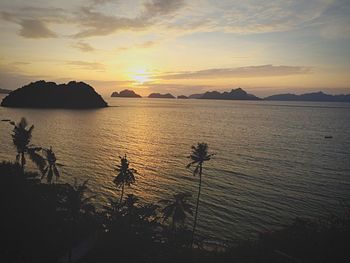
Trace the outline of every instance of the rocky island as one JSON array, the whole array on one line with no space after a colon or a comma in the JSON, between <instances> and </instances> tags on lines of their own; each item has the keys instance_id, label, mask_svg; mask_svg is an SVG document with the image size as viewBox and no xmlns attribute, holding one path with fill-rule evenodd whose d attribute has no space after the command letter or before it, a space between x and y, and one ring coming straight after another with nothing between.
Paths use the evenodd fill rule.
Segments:
<instances>
[{"instance_id":1,"label":"rocky island","mask_svg":"<svg viewBox=\"0 0 350 263\"><path fill-rule=\"evenodd\" d=\"M240 88L236 88L238 89L233 89L229 92L225 92L221 93L217 91L207 92L197 98L199 99L208 99L227 100L259 100L261 99L251 94L248 94L247 92Z\"/></svg>"},{"instance_id":2,"label":"rocky island","mask_svg":"<svg viewBox=\"0 0 350 263\"><path fill-rule=\"evenodd\" d=\"M48 82L41 80L42 81L33 82L23 87L13 91L2 100L1 106L6 107L31 108L55 108L78 109L103 108L108 106L101 96L89 85L83 82L72 81L67 84L57 84L54 82Z\"/></svg>"},{"instance_id":3,"label":"rocky island","mask_svg":"<svg viewBox=\"0 0 350 263\"><path fill-rule=\"evenodd\" d=\"M120 93L116 92L113 92L111 95L111 97L116 97L133 98L140 98L142 97L138 94L137 94L132 90L125 89L125 90L118 92Z\"/></svg>"},{"instance_id":4,"label":"rocky island","mask_svg":"<svg viewBox=\"0 0 350 263\"><path fill-rule=\"evenodd\" d=\"M184 95L181 95L177 96L177 99L188 99L188 97Z\"/></svg>"},{"instance_id":5,"label":"rocky island","mask_svg":"<svg viewBox=\"0 0 350 263\"><path fill-rule=\"evenodd\" d=\"M170 93L164 94L156 93L152 93L147 97L150 98L169 98L174 99L175 97L171 94Z\"/></svg>"},{"instance_id":6,"label":"rocky island","mask_svg":"<svg viewBox=\"0 0 350 263\"><path fill-rule=\"evenodd\" d=\"M299 95L287 93L288 94L282 94L274 95L264 98L264 100L281 101L312 101L317 102L315 101L324 102L350 102L350 94L344 95L345 94L338 95L334 95L326 94L320 91L321 92L316 92L303 94Z\"/></svg>"}]
</instances>

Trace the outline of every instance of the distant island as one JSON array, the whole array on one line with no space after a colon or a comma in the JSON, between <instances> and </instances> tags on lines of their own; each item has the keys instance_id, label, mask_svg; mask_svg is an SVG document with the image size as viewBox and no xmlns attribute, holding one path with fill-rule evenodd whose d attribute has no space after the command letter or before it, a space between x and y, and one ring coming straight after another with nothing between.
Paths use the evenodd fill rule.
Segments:
<instances>
[{"instance_id":1,"label":"distant island","mask_svg":"<svg viewBox=\"0 0 350 263\"><path fill-rule=\"evenodd\" d=\"M331 102L350 102L350 94L346 95L332 95L326 94L322 92L315 92L313 93L309 93L298 95L292 94L286 93L288 94L282 94L274 95L264 98L264 100L279 101L310 101Z\"/></svg>"},{"instance_id":2,"label":"distant island","mask_svg":"<svg viewBox=\"0 0 350 263\"><path fill-rule=\"evenodd\" d=\"M42 80L40 81L34 82L13 91L2 100L1 106L6 107L31 108L57 108L78 109L101 108L108 106L101 96L89 85L83 82L72 81L67 84L57 84L53 82L47 82Z\"/></svg>"},{"instance_id":3,"label":"distant island","mask_svg":"<svg viewBox=\"0 0 350 263\"><path fill-rule=\"evenodd\" d=\"M184 95L181 95L177 96L177 99L188 99L188 97Z\"/></svg>"},{"instance_id":4,"label":"distant island","mask_svg":"<svg viewBox=\"0 0 350 263\"><path fill-rule=\"evenodd\" d=\"M209 91L203 94L194 94L190 96L190 98L207 99L226 100L261 100L261 99L251 94L249 94L241 88L236 88L238 89L233 89L229 92L225 92L221 93L217 91Z\"/></svg>"},{"instance_id":5,"label":"distant island","mask_svg":"<svg viewBox=\"0 0 350 263\"><path fill-rule=\"evenodd\" d=\"M142 97L138 94L137 94L132 90L125 89L125 90L118 92L120 93L116 92L113 92L111 95L111 97L116 97L133 98L140 98Z\"/></svg>"},{"instance_id":6,"label":"distant island","mask_svg":"<svg viewBox=\"0 0 350 263\"><path fill-rule=\"evenodd\" d=\"M174 99L175 97L171 94L170 93L164 94L156 93L153 93L149 94L148 98L169 98Z\"/></svg>"},{"instance_id":7,"label":"distant island","mask_svg":"<svg viewBox=\"0 0 350 263\"><path fill-rule=\"evenodd\" d=\"M198 99L202 97L204 95L202 94L191 94L193 95L189 95L188 98L191 99Z\"/></svg>"},{"instance_id":8,"label":"distant island","mask_svg":"<svg viewBox=\"0 0 350 263\"><path fill-rule=\"evenodd\" d=\"M9 94L12 90L5 89L1 89L0 87L0 94Z\"/></svg>"}]
</instances>

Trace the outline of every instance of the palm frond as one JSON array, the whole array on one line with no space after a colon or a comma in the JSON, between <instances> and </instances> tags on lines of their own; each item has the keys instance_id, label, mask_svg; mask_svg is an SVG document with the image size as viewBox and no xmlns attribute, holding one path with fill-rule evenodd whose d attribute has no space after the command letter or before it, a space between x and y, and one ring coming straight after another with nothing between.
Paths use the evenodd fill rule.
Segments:
<instances>
[{"instance_id":1,"label":"palm frond","mask_svg":"<svg viewBox=\"0 0 350 263\"><path fill-rule=\"evenodd\" d=\"M46 164L46 160L39 154L36 152L40 149L38 148L29 148L27 151L27 153L32 162L39 168L40 172L43 172L44 169Z\"/></svg>"}]
</instances>

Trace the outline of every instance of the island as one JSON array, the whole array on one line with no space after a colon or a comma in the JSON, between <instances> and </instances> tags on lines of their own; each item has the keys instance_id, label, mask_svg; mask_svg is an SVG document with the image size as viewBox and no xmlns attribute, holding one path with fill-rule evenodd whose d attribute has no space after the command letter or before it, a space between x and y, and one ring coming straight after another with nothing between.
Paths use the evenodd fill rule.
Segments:
<instances>
[{"instance_id":1,"label":"island","mask_svg":"<svg viewBox=\"0 0 350 263\"><path fill-rule=\"evenodd\" d=\"M9 94L12 90L5 89L1 89L0 87L0 94Z\"/></svg>"},{"instance_id":2,"label":"island","mask_svg":"<svg viewBox=\"0 0 350 263\"><path fill-rule=\"evenodd\" d=\"M67 84L57 84L54 82L47 82L43 80L31 83L13 91L2 100L1 106L6 107L29 108L54 108L77 109L87 109L108 107L108 105L98 93L89 85L83 82L72 81Z\"/></svg>"},{"instance_id":3,"label":"island","mask_svg":"<svg viewBox=\"0 0 350 263\"><path fill-rule=\"evenodd\" d=\"M202 94L193 94L187 97L190 99L198 99L202 97L204 95Z\"/></svg>"},{"instance_id":4,"label":"island","mask_svg":"<svg viewBox=\"0 0 350 263\"><path fill-rule=\"evenodd\" d=\"M229 92L225 92L221 93L217 91L213 91L204 93L203 95L198 98L200 99L208 99L227 100L261 100L261 99L251 94L248 94L247 92L240 88L236 88L238 89L233 89Z\"/></svg>"},{"instance_id":5,"label":"island","mask_svg":"<svg viewBox=\"0 0 350 263\"><path fill-rule=\"evenodd\" d=\"M188 97L184 95L181 95L177 96L177 99L188 99Z\"/></svg>"},{"instance_id":6,"label":"island","mask_svg":"<svg viewBox=\"0 0 350 263\"><path fill-rule=\"evenodd\" d=\"M132 98L140 98L142 97L138 94L137 94L132 90L125 89L125 90L118 92L120 93L116 92L113 92L111 95L111 97L115 97Z\"/></svg>"},{"instance_id":7,"label":"island","mask_svg":"<svg viewBox=\"0 0 350 263\"><path fill-rule=\"evenodd\" d=\"M174 99L175 97L171 94L170 93L164 94L156 93L153 93L149 94L148 98L167 98Z\"/></svg>"},{"instance_id":8,"label":"island","mask_svg":"<svg viewBox=\"0 0 350 263\"><path fill-rule=\"evenodd\" d=\"M337 95L332 95L324 93L320 91L321 92L308 93L299 95L287 93L288 94L280 94L274 95L264 98L264 100L279 101L304 101L325 102L350 102L350 94L344 95L345 94Z\"/></svg>"}]
</instances>

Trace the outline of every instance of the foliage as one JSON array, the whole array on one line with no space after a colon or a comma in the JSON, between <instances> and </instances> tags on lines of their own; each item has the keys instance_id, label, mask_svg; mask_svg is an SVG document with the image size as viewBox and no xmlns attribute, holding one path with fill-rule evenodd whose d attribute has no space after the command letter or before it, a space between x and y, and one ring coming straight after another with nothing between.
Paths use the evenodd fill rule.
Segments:
<instances>
[{"instance_id":1,"label":"foliage","mask_svg":"<svg viewBox=\"0 0 350 263\"><path fill-rule=\"evenodd\" d=\"M173 199L166 199L160 200L160 203L164 204L165 206L162 210L163 218L163 222L167 221L167 220L171 219L171 227L173 231L175 231L177 226L182 226L183 228L185 221L186 217L186 213L192 215L192 210L193 206L187 202L187 199L192 195L188 193L178 193L173 196Z\"/></svg>"},{"instance_id":2,"label":"foliage","mask_svg":"<svg viewBox=\"0 0 350 263\"><path fill-rule=\"evenodd\" d=\"M187 166L187 168L189 168L194 165L195 165L195 170L194 168L193 174L194 176L198 174L199 176L198 194L197 197L195 213L193 228L192 233L192 242L191 246L193 246L194 242L194 238L197 222L200 197L202 180L202 175L203 163L210 160L214 154L209 154L208 151L208 146L207 144L202 142L203 143L198 143L197 146L192 145L191 149L192 149L190 156L189 155L190 162Z\"/></svg>"},{"instance_id":3,"label":"foliage","mask_svg":"<svg viewBox=\"0 0 350 263\"><path fill-rule=\"evenodd\" d=\"M11 121L10 124L14 126L12 136L12 141L16 148L17 152L16 158L16 162L20 164L23 171L26 163L26 157L24 156L28 155L31 160L40 168L41 170L45 162L41 156L37 152L41 150L41 147L37 147L30 145L30 143L32 136L32 132L35 126L31 125L29 128L27 122L25 118L21 118L20 122L16 124L15 122Z\"/></svg>"},{"instance_id":4,"label":"foliage","mask_svg":"<svg viewBox=\"0 0 350 263\"><path fill-rule=\"evenodd\" d=\"M135 175L138 172L134 169L129 167L129 163L127 159L126 154L124 157L120 157L120 165L117 165L116 172L117 172L117 176L115 177L113 181L117 188L122 188L121 192L120 201L119 203L120 205L123 199L124 189L125 185L128 186L135 183Z\"/></svg>"},{"instance_id":5,"label":"foliage","mask_svg":"<svg viewBox=\"0 0 350 263\"><path fill-rule=\"evenodd\" d=\"M59 170L58 170L57 166L61 165L56 162L57 160L55 154L52 149L52 147L49 148L51 149L43 149L43 152L45 156L46 165L41 170L42 174L41 178L42 180L45 176L46 178L48 183L52 183L53 176L55 176L57 181L60 176Z\"/></svg>"}]
</instances>

